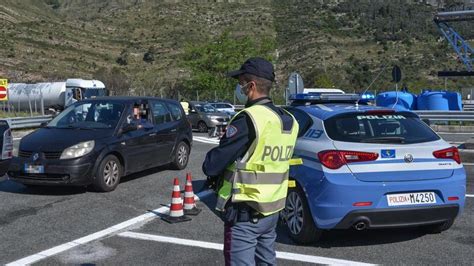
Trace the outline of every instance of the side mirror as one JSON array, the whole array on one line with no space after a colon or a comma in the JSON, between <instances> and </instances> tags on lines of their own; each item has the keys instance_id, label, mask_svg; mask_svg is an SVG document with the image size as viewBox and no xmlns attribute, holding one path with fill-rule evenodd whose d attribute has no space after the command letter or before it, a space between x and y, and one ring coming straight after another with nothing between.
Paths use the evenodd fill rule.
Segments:
<instances>
[{"instance_id":1,"label":"side mirror","mask_svg":"<svg viewBox=\"0 0 474 266\"><path fill-rule=\"evenodd\" d=\"M198 112L194 109L192 109L188 112L194 114Z\"/></svg>"},{"instance_id":2,"label":"side mirror","mask_svg":"<svg viewBox=\"0 0 474 266\"><path fill-rule=\"evenodd\" d=\"M147 130L153 129L155 127L153 125L149 123L145 123L143 126L144 129Z\"/></svg>"},{"instance_id":3,"label":"side mirror","mask_svg":"<svg viewBox=\"0 0 474 266\"><path fill-rule=\"evenodd\" d=\"M126 133L137 130L138 129L137 125L131 124L125 124L122 128L122 133Z\"/></svg>"},{"instance_id":4,"label":"side mirror","mask_svg":"<svg viewBox=\"0 0 474 266\"><path fill-rule=\"evenodd\" d=\"M42 128L46 127L48 123L47 122L43 122L40 124L40 128Z\"/></svg>"}]
</instances>

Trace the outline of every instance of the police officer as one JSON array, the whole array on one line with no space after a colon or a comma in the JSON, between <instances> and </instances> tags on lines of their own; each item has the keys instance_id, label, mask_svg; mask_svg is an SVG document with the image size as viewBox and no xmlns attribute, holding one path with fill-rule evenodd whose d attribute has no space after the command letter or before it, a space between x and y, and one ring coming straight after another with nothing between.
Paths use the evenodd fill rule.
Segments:
<instances>
[{"instance_id":1,"label":"police officer","mask_svg":"<svg viewBox=\"0 0 474 266\"><path fill-rule=\"evenodd\" d=\"M208 177L208 184L217 185L218 197L216 209L221 212L224 223L224 253L226 265L276 265L276 257L274 246L279 211L284 208L287 194L289 165L296 160L291 159L298 131L298 124L292 115L284 110L275 106L268 96L275 78L273 64L262 58L250 58L238 70L228 73L228 76L238 79L239 83L236 88L236 95L239 100L245 103L245 109L234 116L226 129L225 135L221 138L219 146L209 151L203 164L203 171Z\"/></svg>"}]
</instances>

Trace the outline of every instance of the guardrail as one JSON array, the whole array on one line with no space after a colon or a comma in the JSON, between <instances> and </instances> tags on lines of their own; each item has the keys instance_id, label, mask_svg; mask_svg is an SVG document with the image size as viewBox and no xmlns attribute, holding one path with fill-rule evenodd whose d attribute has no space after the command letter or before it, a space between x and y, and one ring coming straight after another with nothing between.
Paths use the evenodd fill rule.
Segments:
<instances>
[{"instance_id":1,"label":"guardrail","mask_svg":"<svg viewBox=\"0 0 474 266\"><path fill-rule=\"evenodd\" d=\"M427 119L431 121L467 121L474 122L474 111L413 111L417 114L423 119ZM35 117L25 117L5 118L4 120L8 121L10 128L15 129L30 128L34 128L38 127L43 123L51 121L52 116L37 116ZM243 108L243 106L235 106L237 110Z\"/></svg>"},{"instance_id":2,"label":"guardrail","mask_svg":"<svg viewBox=\"0 0 474 266\"><path fill-rule=\"evenodd\" d=\"M434 111L426 110L420 110L412 111L417 114L423 119L427 119L431 121L468 121L474 121L474 104L464 104L468 106L468 108L465 108L465 111L440 111L432 110ZM240 110L245 107L242 105L235 105L235 110Z\"/></svg>"},{"instance_id":3,"label":"guardrail","mask_svg":"<svg viewBox=\"0 0 474 266\"><path fill-rule=\"evenodd\" d=\"M431 121L463 121L461 122L468 121L474 121L474 111L423 111L417 110L419 111L413 111L417 114L423 119L427 119Z\"/></svg>"},{"instance_id":4,"label":"guardrail","mask_svg":"<svg viewBox=\"0 0 474 266\"><path fill-rule=\"evenodd\" d=\"M38 127L43 123L48 122L52 120L52 116L36 116L34 117L21 117L7 118L3 119L6 120L9 124L10 128L15 129L30 128L34 128Z\"/></svg>"}]
</instances>

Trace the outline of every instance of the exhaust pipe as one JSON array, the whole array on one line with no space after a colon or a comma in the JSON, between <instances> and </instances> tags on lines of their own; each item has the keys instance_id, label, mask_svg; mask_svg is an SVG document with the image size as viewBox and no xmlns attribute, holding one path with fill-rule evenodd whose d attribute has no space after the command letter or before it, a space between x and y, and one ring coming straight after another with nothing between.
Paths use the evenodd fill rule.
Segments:
<instances>
[{"instance_id":1,"label":"exhaust pipe","mask_svg":"<svg viewBox=\"0 0 474 266\"><path fill-rule=\"evenodd\" d=\"M360 220L358 221L353 224L353 228L358 231L360 231L364 230L368 228L368 224L369 224L367 220Z\"/></svg>"}]
</instances>

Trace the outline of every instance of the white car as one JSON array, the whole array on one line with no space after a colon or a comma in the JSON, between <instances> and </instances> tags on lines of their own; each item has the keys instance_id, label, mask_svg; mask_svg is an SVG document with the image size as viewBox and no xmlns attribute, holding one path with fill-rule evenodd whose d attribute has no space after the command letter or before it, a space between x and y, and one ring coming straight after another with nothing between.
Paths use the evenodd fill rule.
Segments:
<instances>
[{"instance_id":1,"label":"white car","mask_svg":"<svg viewBox=\"0 0 474 266\"><path fill-rule=\"evenodd\" d=\"M223 112L232 115L236 113L233 105L228 103L210 103L214 108L220 112Z\"/></svg>"}]
</instances>

